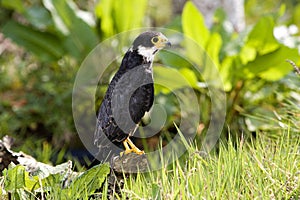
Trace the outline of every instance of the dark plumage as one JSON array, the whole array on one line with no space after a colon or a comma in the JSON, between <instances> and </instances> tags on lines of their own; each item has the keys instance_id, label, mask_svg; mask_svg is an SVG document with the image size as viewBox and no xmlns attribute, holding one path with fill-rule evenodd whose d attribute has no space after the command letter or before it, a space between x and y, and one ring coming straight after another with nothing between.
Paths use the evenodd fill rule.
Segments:
<instances>
[{"instance_id":1,"label":"dark plumage","mask_svg":"<svg viewBox=\"0 0 300 200\"><path fill-rule=\"evenodd\" d=\"M129 139L129 136L132 136L135 130L145 113L149 111L153 103L154 97L153 75L152 68L153 56L166 45L170 45L166 37L162 33L150 31L140 34L134 41L132 47L128 50L124 56L120 67L114 76L109 85L99 110L97 118L97 124L95 136L95 142L100 149L100 153L104 154L108 154L107 148L113 151L113 148L110 142L119 147L123 144L125 148L125 153L134 152L138 154L143 154L143 152L136 148ZM101 155L105 157L109 155Z\"/></svg>"}]
</instances>

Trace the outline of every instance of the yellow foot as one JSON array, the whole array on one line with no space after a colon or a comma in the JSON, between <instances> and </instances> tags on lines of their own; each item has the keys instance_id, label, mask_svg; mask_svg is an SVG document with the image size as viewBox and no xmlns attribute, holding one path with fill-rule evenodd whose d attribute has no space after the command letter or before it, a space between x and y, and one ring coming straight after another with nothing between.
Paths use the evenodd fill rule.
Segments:
<instances>
[{"instance_id":1,"label":"yellow foot","mask_svg":"<svg viewBox=\"0 0 300 200\"><path fill-rule=\"evenodd\" d=\"M129 136L124 142L123 140L123 144L125 148L125 151L120 154L121 156L125 154L125 155L133 152L134 153L138 154L139 155L145 154L143 153L145 152L137 148L129 138Z\"/></svg>"}]
</instances>

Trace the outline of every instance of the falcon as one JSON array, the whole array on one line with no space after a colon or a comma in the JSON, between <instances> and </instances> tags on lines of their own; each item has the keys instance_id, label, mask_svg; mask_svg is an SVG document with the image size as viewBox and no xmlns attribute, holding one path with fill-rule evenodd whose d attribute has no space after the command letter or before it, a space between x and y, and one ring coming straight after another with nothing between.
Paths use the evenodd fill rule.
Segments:
<instances>
[{"instance_id":1,"label":"falcon","mask_svg":"<svg viewBox=\"0 0 300 200\"><path fill-rule=\"evenodd\" d=\"M144 151L138 149L130 139L133 135L145 113L149 111L153 104L154 98L153 72L152 65L155 54L160 50L167 46L171 45L167 38L162 33L153 31L142 32L134 41L132 45L125 54L118 70L112 79L107 89L106 93L98 111L95 135L95 142L98 146L100 151L111 144L111 143L119 147L123 146L124 154L132 153L140 154L144 154Z\"/></svg>"}]
</instances>

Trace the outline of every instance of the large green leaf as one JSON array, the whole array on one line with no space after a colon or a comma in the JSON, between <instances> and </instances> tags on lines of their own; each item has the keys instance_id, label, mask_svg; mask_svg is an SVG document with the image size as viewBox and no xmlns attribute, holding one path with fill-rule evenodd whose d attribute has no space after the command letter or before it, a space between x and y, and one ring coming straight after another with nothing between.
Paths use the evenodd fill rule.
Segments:
<instances>
[{"instance_id":1,"label":"large green leaf","mask_svg":"<svg viewBox=\"0 0 300 200\"><path fill-rule=\"evenodd\" d=\"M26 9L22 0L1 0L1 6L5 7L6 8L13 9L20 13L23 13Z\"/></svg>"},{"instance_id":2,"label":"large green leaf","mask_svg":"<svg viewBox=\"0 0 300 200\"><path fill-rule=\"evenodd\" d=\"M100 28L103 34L104 34L104 38L106 38L113 35L114 33L114 22L112 17L113 7L113 1L109 0L102 0L98 2L95 9L95 14L100 20Z\"/></svg>"},{"instance_id":3,"label":"large green leaf","mask_svg":"<svg viewBox=\"0 0 300 200\"><path fill-rule=\"evenodd\" d=\"M279 43L278 42L273 35L274 25L275 24L273 19L270 15L265 17L261 18L255 26L254 26L249 35L246 44L248 48L252 47L253 48L261 55L263 55L274 51L280 47Z\"/></svg>"},{"instance_id":4,"label":"large green leaf","mask_svg":"<svg viewBox=\"0 0 300 200\"><path fill-rule=\"evenodd\" d=\"M97 5L95 11L96 16L100 19L100 28L103 33L105 38L112 36L114 34L137 28L143 27L142 26L147 7L148 0L101 0Z\"/></svg>"},{"instance_id":5,"label":"large green leaf","mask_svg":"<svg viewBox=\"0 0 300 200\"><path fill-rule=\"evenodd\" d=\"M144 17L147 6L147 0L114 0L114 15L117 31L117 32L121 32L129 30L134 28L138 28L141 27Z\"/></svg>"},{"instance_id":6,"label":"large green leaf","mask_svg":"<svg viewBox=\"0 0 300 200\"><path fill-rule=\"evenodd\" d=\"M81 60L97 45L98 41L97 36L94 29L87 23L82 19L76 15L76 12L79 12L79 10L73 3L68 0L43 0L44 5L50 12L53 18L53 20L58 31L60 31L66 37L62 45L66 48L71 55Z\"/></svg>"},{"instance_id":7,"label":"large green leaf","mask_svg":"<svg viewBox=\"0 0 300 200\"><path fill-rule=\"evenodd\" d=\"M40 180L38 176L33 176L28 173L30 172L25 172L25 185L27 190L29 191L33 191L33 190L38 188L40 187L39 183L39 179Z\"/></svg>"},{"instance_id":8,"label":"large green leaf","mask_svg":"<svg viewBox=\"0 0 300 200\"><path fill-rule=\"evenodd\" d=\"M204 18L200 12L196 7L191 1L188 1L185 5L183 10L182 17L182 25L183 31L186 36L190 37L195 40L198 44L199 45L204 48L209 38L210 33L205 24Z\"/></svg>"},{"instance_id":9,"label":"large green leaf","mask_svg":"<svg viewBox=\"0 0 300 200\"><path fill-rule=\"evenodd\" d=\"M69 188L62 191L67 197L71 194L73 199L76 199L81 198L86 194L90 194L101 187L102 184L109 173L110 172L110 168L109 164L105 163L107 164L98 165L90 169L74 179Z\"/></svg>"},{"instance_id":10,"label":"large green leaf","mask_svg":"<svg viewBox=\"0 0 300 200\"><path fill-rule=\"evenodd\" d=\"M239 54L239 56L241 60L242 64L246 65L249 62L255 60L257 54L256 49L248 45L244 45L241 50Z\"/></svg>"},{"instance_id":11,"label":"large green leaf","mask_svg":"<svg viewBox=\"0 0 300 200\"><path fill-rule=\"evenodd\" d=\"M219 58L220 51L222 46L222 40L221 36L217 33L213 33L209 39L207 46L207 53L212 61L214 62L217 67L221 66L220 65Z\"/></svg>"},{"instance_id":12,"label":"large green leaf","mask_svg":"<svg viewBox=\"0 0 300 200\"><path fill-rule=\"evenodd\" d=\"M299 59L298 50L296 49L292 49L288 47L281 45L280 48L275 51L262 56L258 56L253 62L249 62L244 68L244 72L247 77L260 76L265 79L270 80L277 80L281 78L291 71L292 67L286 62L286 59L297 60Z\"/></svg>"},{"instance_id":13,"label":"large green leaf","mask_svg":"<svg viewBox=\"0 0 300 200\"><path fill-rule=\"evenodd\" d=\"M192 70L185 68L178 70L172 68L168 68L159 66L155 66L154 69L154 79L156 86L156 88L158 88L157 92L163 89L167 92L177 90L175 89L197 87L197 78Z\"/></svg>"},{"instance_id":14,"label":"large green leaf","mask_svg":"<svg viewBox=\"0 0 300 200\"><path fill-rule=\"evenodd\" d=\"M202 15L191 1L188 1L185 5L183 10L182 17L182 27L185 38L184 39L184 44L186 51L187 57L200 66L204 66L205 64L206 55L207 55L205 52L210 35L210 33L204 22L204 18Z\"/></svg>"},{"instance_id":15,"label":"large green leaf","mask_svg":"<svg viewBox=\"0 0 300 200\"><path fill-rule=\"evenodd\" d=\"M192 63L191 63L187 60L181 55L175 52L171 51L166 51L162 50L158 55L159 57L162 61L162 63L173 68L178 68L176 69L184 68L188 68L192 66Z\"/></svg>"},{"instance_id":16,"label":"large green leaf","mask_svg":"<svg viewBox=\"0 0 300 200\"><path fill-rule=\"evenodd\" d=\"M205 61L204 70L202 75L205 79L206 81L210 80L214 80L216 77L216 73L220 73L216 70L221 68L220 67L219 55L222 45L222 40L221 36L217 33L213 33L209 39L207 45L205 57Z\"/></svg>"},{"instance_id":17,"label":"large green leaf","mask_svg":"<svg viewBox=\"0 0 300 200\"><path fill-rule=\"evenodd\" d=\"M11 192L16 192L17 189L20 189L25 187L25 170L24 166L18 165L16 166L5 171L4 170L5 178L5 187L4 187L6 191Z\"/></svg>"},{"instance_id":18,"label":"large green leaf","mask_svg":"<svg viewBox=\"0 0 300 200\"><path fill-rule=\"evenodd\" d=\"M220 74L223 82L225 91L230 91L232 89L233 83L233 79L234 73L231 72L233 72L234 62L235 57L231 57L227 56L229 57L225 57L221 64Z\"/></svg>"},{"instance_id":19,"label":"large green leaf","mask_svg":"<svg viewBox=\"0 0 300 200\"><path fill-rule=\"evenodd\" d=\"M3 28L2 30L5 35L10 38L16 43L24 47L28 50L33 52L35 54L42 60L46 61L59 59L64 53L64 48L62 47L60 38L52 34L36 30L28 26L25 26L13 21L9 21Z\"/></svg>"},{"instance_id":20,"label":"large green leaf","mask_svg":"<svg viewBox=\"0 0 300 200\"><path fill-rule=\"evenodd\" d=\"M86 23L79 19L75 20L74 21L74 26L69 30L71 30L70 34L66 39L64 43L65 48L67 49L69 53L80 60L81 60L97 45L98 41L96 35L91 28Z\"/></svg>"}]
</instances>

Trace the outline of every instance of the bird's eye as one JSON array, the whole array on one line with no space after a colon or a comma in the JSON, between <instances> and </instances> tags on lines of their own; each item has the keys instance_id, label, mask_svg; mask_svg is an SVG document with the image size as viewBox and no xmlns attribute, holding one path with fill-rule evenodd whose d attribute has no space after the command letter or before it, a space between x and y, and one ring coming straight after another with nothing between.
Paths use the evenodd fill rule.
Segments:
<instances>
[{"instance_id":1,"label":"bird's eye","mask_svg":"<svg viewBox=\"0 0 300 200\"><path fill-rule=\"evenodd\" d=\"M157 43L159 41L158 37L153 37L151 41L153 42L151 43Z\"/></svg>"}]
</instances>

